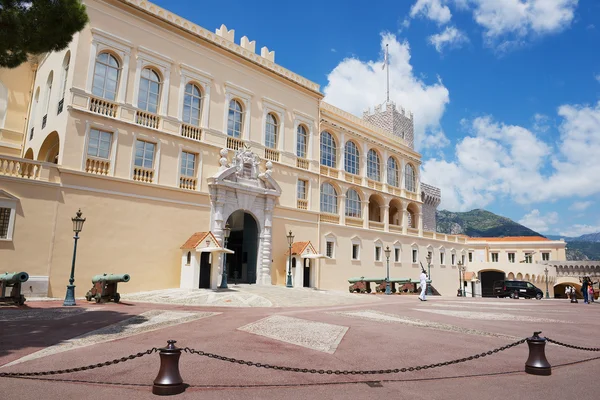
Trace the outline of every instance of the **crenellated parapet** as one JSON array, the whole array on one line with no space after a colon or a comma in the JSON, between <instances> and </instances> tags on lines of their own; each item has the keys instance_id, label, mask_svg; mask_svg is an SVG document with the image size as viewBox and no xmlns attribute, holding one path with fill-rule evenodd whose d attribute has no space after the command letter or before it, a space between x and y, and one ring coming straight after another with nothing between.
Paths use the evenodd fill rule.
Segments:
<instances>
[{"instance_id":1,"label":"crenellated parapet","mask_svg":"<svg viewBox=\"0 0 600 400\"><path fill-rule=\"evenodd\" d=\"M363 119L368 122L381 128L403 139L411 149L414 149L414 129L413 114L401 107L397 107L395 103L391 101L375 106L373 113L368 108L363 114Z\"/></svg>"},{"instance_id":2,"label":"crenellated parapet","mask_svg":"<svg viewBox=\"0 0 600 400\"><path fill-rule=\"evenodd\" d=\"M435 232L437 225L436 214L437 208L441 201L441 190L438 188L421 182L421 199L423 203L422 210L423 208L423 221L424 229L426 230Z\"/></svg>"}]
</instances>

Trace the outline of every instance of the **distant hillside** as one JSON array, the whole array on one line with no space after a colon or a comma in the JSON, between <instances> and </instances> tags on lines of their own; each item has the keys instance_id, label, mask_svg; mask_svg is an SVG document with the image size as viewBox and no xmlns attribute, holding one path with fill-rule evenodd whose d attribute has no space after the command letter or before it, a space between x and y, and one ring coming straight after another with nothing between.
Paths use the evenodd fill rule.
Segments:
<instances>
[{"instance_id":1,"label":"distant hillside","mask_svg":"<svg viewBox=\"0 0 600 400\"><path fill-rule=\"evenodd\" d=\"M443 210L437 211L437 231L441 233L454 234L465 234L472 237L490 237L513 236L544 236L510 219L482 209L476 209L466 212L452 212Z\"/></svg>"}]
</instances>

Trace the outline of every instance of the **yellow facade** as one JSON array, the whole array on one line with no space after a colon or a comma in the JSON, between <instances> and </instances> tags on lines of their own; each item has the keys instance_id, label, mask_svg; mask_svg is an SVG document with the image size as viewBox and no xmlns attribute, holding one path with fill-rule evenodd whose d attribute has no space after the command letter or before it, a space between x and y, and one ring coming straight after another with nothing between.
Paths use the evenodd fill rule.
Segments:
<instances>
[{"instance_id":1,"label":"yellow facade","mask_svg":"<svg viewBox=\"0 0 600 400\"><path fill-rule=\"evenodd\" d=\"M74 38L68 49L42 57L34 73L28 65L10 71L0 70L0 79L11 93L26 95L21 101L8 103L6 125L14 133L8 141L3 129L0 144L0 207L10 208L13 221L5 238L0 240L0 270L26 270L32 277L29 292L60 297L69 278L73 243L70 219L80 207L87 219L79 241L76 274L77 296L84 296L93 274L106 273L130 273L133 279L119 289L128 292L183 286L183 267L187 255L179 248L193 233L211 231L222 245L226 223L236 226L230 245L237 240L241 253L228 261L243 264L240 270L247 280L262 284L286 284L288 232L292 230L296 241L311 241L317 254L305 261L298 255L293 285L347 291L349 277L385 277L387 262L384 249L390 247L390 278L417 278L429 252L432 256L431 275L433 285L441 294L454 295L458 286L459 262L470 268L467 255L472 246L467 237L435 233L424 226L424 204L419 175L420 156L404 138L323 102L317 85L274 63L274 53L265 48L257 55L254 43L244 37L236 45L234 33L223 26L214 34L151 3L132 0L85 0L91 23ZM349 173L345 165L345 144L352 141L361 155L358 173ZM327 132L335 142L335 163L324 163L321 150L322 132ZM218 252L211 255L210 288L219 286L223 262ZM188 88L196 87L201 102L195 119L187 119ZM377 179L368 174L366 156L372 151L377 154L381 170ZM240 105L239 138L232 134L232 106L234 100ZM334 203L323 209L322 189L325 184L335 189ZM238 209L251 215L257 226L256 234L236 217ZM390 157L397 160L398 181L391 185L386 167ZM353 189L359 199L351 213L345 196ZM415 169L415 185L407 185L404 178L408 167ZM301 128L307 139L304 154L297 152ZM115 62L116 83L110 87L110 63ZM305 181L305 199L298 196L298 180ZM564 258L564 245L554 254L552 260ZM303 283L301 265L311 266ZM249 250L247 241L255 241L257 246ZM182 169L183 159L194 161ZM537 250L535 242L524 250ZM442 264L439 253L448 254ZM193 256L202 259L202 250ZM6 86L14 81L21 86Z\"/></svg>"}]
</instances>

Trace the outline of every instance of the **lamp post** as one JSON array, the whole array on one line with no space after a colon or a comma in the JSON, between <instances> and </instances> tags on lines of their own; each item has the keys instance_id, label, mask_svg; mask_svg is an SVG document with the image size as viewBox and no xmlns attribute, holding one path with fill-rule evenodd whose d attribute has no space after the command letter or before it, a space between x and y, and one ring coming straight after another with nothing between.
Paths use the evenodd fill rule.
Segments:
<instances>
[{"instance_id":1,"label":"lamp post","mask_svg":"<svg viewBox=\"0 0 600 400\"><path fill-rule=\"evenodd\" d=\"M457 264L458 268L459 278L459 286L458 295L461 295L459 296L464 297L464 294L462 280L462 262L460 259Z\"/></svg>"},{"instance_id":2,"label":"lamp post","mask_svg":"<svg viewBox=\"0 0 600 400\"><path fill-rule=\"evenodd\" d=\"M426 259L428 267L428 274L429 283L428 283L426 291L427 291L427 295L432 295L431 283L432 281L430 273L430 269L432 258L431 252L430 254L429 252L426 258Z\"/></svg>"},{"instance_id":3,"label":"lamp post","mask_svg":"<svg viewBox=\"0 0 600 400\"><path fill-rule=\"evenodd\" d=\"M292 280L291 271L292 265L292 247L294 240L294 235L293 235L291 230L290 230L288 235L286 236L288 241L289 247L288 271L286 283L286 287L291 288L293 287Z\"/></svg>"},{"instance_id":4,"label":"lamp post","mask_svg":"<svg viewBox=\"0 0 600 400\"><path fill-rule=\"evenodd\" d=\"M548 268L546 267L544 271L545 272L546 288L546 299L549 299L548 283Z\"/></svg>"},{"instance_id":5,"label":"lamp post","mask_svg":"<svg viewBox=\"0 0 600 400\"><path fill-rule=\"evenodd\" d=\"M222 289L226 289L228 288L227 277L227 266L226 261L227 253L224 253L223 256L222 280L220 285L219 288ZM228 243L228 239L230 235L231 229L228 222L223 230L224 240L224 248L227 248Z\"/></svg>"},{"instance_id":6,"label":"lamp post","mask_svg":"<svg viewBox=\"0 0 600 400\"><path fill-rule=\"evenodd\" d=\"M79 238L79 234L82 230L83 225L86 219L85 218L81 218L82 214L80 208L76 214L76 217L72 218L73 226L73 231L75 232L74 241L74 247L73 252L72 265L70 275L69 284L67 287L66 296L64 301L63 306L75 306L76 304L74 294L75 285L74 284L74 274L76 259L77 242Z\"/></svg>"},{"instance_id":7,"label":"lamp post","mask_svg":"<svg viewBox=\"0 0 600 400\"><path fill-rule=\"evenodd\" d=\"M390 250L389 246L386 246L385 253L387 261L386 286L385 293L387 295L391 295L391 289L389 273L389 262L391 250Z\"/></svg>"}]
</instances>

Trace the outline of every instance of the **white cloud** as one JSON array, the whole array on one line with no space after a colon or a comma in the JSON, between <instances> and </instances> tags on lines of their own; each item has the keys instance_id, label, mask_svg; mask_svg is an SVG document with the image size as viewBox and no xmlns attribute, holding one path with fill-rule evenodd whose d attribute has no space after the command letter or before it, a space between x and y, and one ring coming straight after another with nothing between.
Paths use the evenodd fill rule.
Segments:
<instances>
[{"instance_id":1,"label":"white cloud","mask_svg":"<svg viewBox=\"0 0 600 400\"><path fill-rule=\"evenodd\" d=\"M558 214L555 212L550 212L543 216L538 209L535 209L526 215L517 222L537 232L543 233L549 231L549 226L558 223Z\"/></svg>"},{"instance_id":2,"label":"white cloud","mask_svg":"<svg viewBox=\"0 0 600 400\"><path fill-rule=\"evenodd\" d=\"M465 210L484 206L499 198L508 198L518 203L528 204L573 197L583 197L600 193L600 156L600 102L594 106L566 105L559 107L558 114L562 119L559 127L560 137L555 147L537 137L535 133L522 127L496 122L490 116L476 118L466 125L471 133L455 145L455 160L451 162L435 159L426 160L423 165L423 180L442 189L442 203L440 207L452 210Z\"/></svg>"},{"instance_id":3,"label":"white cloud","mask_svg":"<svg viewBox=\"0 0 600 400\"><path fill-rule=\"evenodd\" d=\"M596 225L574 224L567 228L558 230L558 234L567 237L577 237L586 234L600 232L600 225Z\"/></svg>"},{"instance_id":4,"label":"white cloud","mask_svg":"<svg viewBox=\"0 0 600 400\"><path fill-rule=\"evenodd\" d=\"M414 113L415 137L415 145L417 149L427 146L437 147L448 142L440 127L440 120L449 101L449 92L440 79L436 82L429 85L415 75L410 60L410 47L407 41L399 42L394 34L382 34L381 47L382 55L385 51L385 45L389 43L390 93L390 98L399 106L405 107ZM361 117L365 109L380 104L385 100L386 88L386 72L381 70L382 59L363 61L357 58L345 58L328 74L328 84L324 87L325 101Z\"/></svg>"},{"instance_id":5,"label":"white cloud","mask_svg":"<svg viewBox=\"0 0 600 400\"><path fill-rule=\"evenodd\" d=\"M410 14L411 17L414 18L418 16L427 18L440 24L445 24L449 22L452 16L449 8L444 3L447 1L443 0L417 0L415 4L411 7Z\"/></svg>"},{"instance_id":6,"label":"white cloud","mask_svg":"<svg viewBox=\"0 0 600 400\"><path fill-rule=\"evenodd\" d=\"M586 210L589 206L593 204L593 202L591 201L580 201L578 202L574 202L569 208L569 210L578 211L582 211Z\"/></svg>"},{"instance_id":7,"label":"white cloud","mask_svg":"<svg viewBox=\"0 0 600 400\"><path fill-rule=\"evenodd\" d=\"M429 36L428 39L429 43L435 47L437 51L441 53L446 46L456 48L460 47L464 43L468 41L468 39L466 35L455 27L451 26L447 26L443 32Z\"/></svg>"},{"instance_id":8,"label":"white cloud","mask_svg":"<svg viewBox=\"0 0 600 400\"><path fill-rule=\"evenodd\" d=\"M534 122L533 127L534 131L543 133L544 132L545 132L550 128L549 123L549 117L543 114L537 113L536 113L533 118Z\"/></svg>"},{"instance_id":9,"label":"white cloud","mask_svg":"<svg viewBox=\"0 0 600 400\"><path fill-rule=\"evenodd\" d=\"M600 84L600 74L596 74L594 77L596 81L598 81Z\"/></svg>"}]
</instances>

